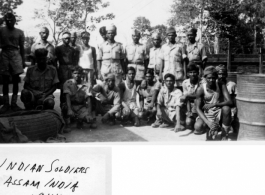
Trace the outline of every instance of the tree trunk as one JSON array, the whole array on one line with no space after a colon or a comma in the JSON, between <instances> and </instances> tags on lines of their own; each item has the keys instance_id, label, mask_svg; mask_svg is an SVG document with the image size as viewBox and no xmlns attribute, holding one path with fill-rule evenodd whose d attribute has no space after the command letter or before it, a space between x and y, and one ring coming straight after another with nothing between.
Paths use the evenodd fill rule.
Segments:
<instances>
[{"instance_id":1,"label":"tree trunk","mask_svg":"<svg viewBox=\"0 0 265 195\"><path fill-rule=\"evenodd\" d=\"M214 52L215 54L219 54L220 52L219 38L220 37L216 34L215 33L215 37L214 48Z\"/></svg>"}]
</instances>

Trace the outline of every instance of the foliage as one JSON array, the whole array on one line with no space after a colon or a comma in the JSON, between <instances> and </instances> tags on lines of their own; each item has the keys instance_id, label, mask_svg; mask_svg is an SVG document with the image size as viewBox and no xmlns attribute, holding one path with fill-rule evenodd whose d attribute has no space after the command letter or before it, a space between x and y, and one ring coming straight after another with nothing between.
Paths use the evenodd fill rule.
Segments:
<instances>
[{"instance_id":1,"label":"foliage","mask_svg":"<svg viewBox=\"0 0 265 195\"><path fill-rule=\"evenodd\" d=\"M8 11L12 11L12 12L16 17L18 22L20 19L20 18L16 13L14 10L20 5L24 2L21 0L0 0L0 15L4 16ZM0 24L1 26L1 21Z\"/></svg>"},{"instance_id":2,"label":"foliage","mask_svg":"<svg viewBox=\"0 0 265 195\"><path fill-rule=\"evenodd\" d=\"M146 32L146 30L149 31L151 30L151 25L150 20L144 17L140 16L136 18L133 23L133 28L134 28L140 31L143 36L144 32Z\"/></svg>"},{"instance_id":3,"label":"foliage","mask_svg":"<svg viewBox=\"0 0 265 195\"><path fill-rule=\"evenodd\" d=\"M115 17L111 12L105 15L95 16L92 15L101 9L109 6L109 3L105 3L100 0L62 0L58 1L54 0L47 0L48 2L45 9L35 10L35 14L34 19L39 19L43 22L37 26L46 26L50 28L56 46L58 44L60 35L65 31L84 31L91 30L91 31L95 29L95 23L99 23L103 20L113 19Z\"/></svg>"}]
</instances>

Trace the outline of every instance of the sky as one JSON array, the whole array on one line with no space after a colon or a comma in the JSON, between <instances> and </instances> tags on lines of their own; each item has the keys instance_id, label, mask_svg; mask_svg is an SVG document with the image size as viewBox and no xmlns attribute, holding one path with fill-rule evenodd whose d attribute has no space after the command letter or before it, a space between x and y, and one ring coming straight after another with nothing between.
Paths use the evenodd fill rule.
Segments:
<instances>
[{"instance_id":1,"label":"sky","mask_svg":"<svg viewBox=\"0 0 265 195\"><path fill-rule=\"evenodd\" d=\"M160 24L166 25L167 20L170 18L170 7L173 3L173 0L103 0L103 2L109 1L110 5L109 7L99 10L98 14L114 13L116 19L101 22L97 25L97 29L93 32L91 34L90 44L95 46L101 42L102 40L98 32L99 27L113 23L117 26L117 32L116 41L123 42L121 43L127 44L131 42L131 29L133 25L133 20L139 16L143 16L150 20L152 26ZM33 19L35 9L40 9L44 7L46 0L24 0L23 4L18 7L16 11L18 15L22 16L22 20L17 27L25 31L25 35L38 37L38 31L39 29L35 27L39 21ZM49 37L50 41L53 38Z\"/></svg>"}]
</instances>

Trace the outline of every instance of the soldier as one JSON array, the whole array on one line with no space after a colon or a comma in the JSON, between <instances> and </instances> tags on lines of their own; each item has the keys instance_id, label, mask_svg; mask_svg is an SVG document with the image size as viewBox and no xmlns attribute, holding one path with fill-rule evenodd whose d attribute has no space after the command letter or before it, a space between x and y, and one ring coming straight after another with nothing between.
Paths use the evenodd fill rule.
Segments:
<instances>
[{"instance_id":1,"label":"soldier","mask_svg":"<svg viewBox=\"0 0 265 195\"><path fill-rule=\"evenodd\" d=\"M12 76L13 88L13 93L11 103L11 109L14 111L18 111L22 109L17 105L17 101L19 86L19 75L23 73L23 68L25 67L24 48L24 44L25 38L24 33L22 30L15 28L16 18L12 13L7 13L4 17L5 22L7 27L0 27L0 48L2 49L1 56L0 69L0 73L3 78L3 92L4 104L0 111L0 115L8 111L10 107L9 100L9 77Z\"/></svg>"},{"instance_id":2,"label":"soldier","mask_svg":"<svg viewBox=\"0 0 265 195\"><path fill-rule=\"evenodd\" d=\"M231 124L231 110L230 108L233 104L229 94L226 86L224 82L217 82L218 75L216 70L214 66L210 66L204 69L204 74L205 80L196 91L196 110L199 116L200 117L196 120L195 127L195 134L201 134L205 133L208 128L209 130L207 136L207 140L218 139L222 139L226 140L228 138L228 134L230 130ZM220 126L221 123L222 129Z\"/></svg>"},{"instance_id":3,"label":"soldier","mask_svg":"<svg viewBox=\"0 0 265 195\"><path fill-rule=\"evenodd\" d=\"M144 78L145 77L145 73L147 66L147 53L146 48L143 44L139 43L140 38L141 36L139 31L135 29L132 31L132 35L133 43L127 46L126 46L125 50L126 60L126 66L125 64L126 69L129 67L134 67L135 71L136 69L135 82L137 86L138 86Z\"/></svg>"},{"instance_id":4,"label":"soldier","mask_svg":"<svg viewBox=\"0 0 265 195\"><path fill-rule=\"evenodd\" d=\"M186 72L186 68L184 65L184 60L186 57L185 53L181 44L177 44L175 38L176 40L176 32L174 28L170 26L167 30L167 35L169 42L163 45L162 48L160 57L162 61L162 65L160 71L160 78L162 81L163 76L169 73L175 76L175 82L176 80L175 86L176 86L181 89L182 83L185 78Z\"/></svg>"},{"instance_id":5,"label":"soldier","mask_svg":"<svg viewBox=\"0 0 265 195\"><path fill-rule=\"evenodd\" d=\"M79 67L80 65L83 69L84 83L85 81L88 85L93 86L93 84L95 84L94 74L97 72L96 69L96 49L93 47L89 45L90 35L90 33L85 31L81 33L81 37L82 45L81 43L80 48Z\"/></svg>"},{"instance_id":6,"label":"soldier","mask_svg":"<svg viewBox=\"0 0 265 195\"><path fill-rule=\"evenodd\" d=\"M55 50L53 45L47 41L47 39L49 36L49 32L48 28L44 27L42 27L39 33L41 40L33 44L31 48L31 55L30 53L31 59L31 65L35 65L36 62L35 53L36 50L42 48L46 49L48 51L47 60L47 64L50 65L54 65L54 56Z\"/></svg>"},{"instance_id":7,"label":"soldier","mask_svg":"<svg viewBox=\"0 0 265 195\"><path fill-rule=\"evenodd\" d=\"M197 29L193 28L192 28L188 30L187 35L188 39L188 43L185 47L185 48L187 55L188 58L190 62L192 61L197 63L198 65L199 63L199 68L200 76L202 76L202 73L205 67L206 67L207 57L205 47L202 43L198 43L195 39L197 35Z\"/></svg>"},{"instance_id":8,"label":"soldier","mask_svg":"<svg viewBox=\"0 0 265 195\"><path fill-rule=\"evenodd\" d=\"M78 65L80 50L80 46L76 44L77 37L77 33L76 32L72 32L74 33L71 33L70 46L73 47L74 51L75 51L74 56L74 64L72 65L76 66Z\"/></svg>"},{"instance_id":9,"label":"soldier","mask_svg":"<svg viewBox=\"0 0 265 195\"><path fill-rule=\"evenodd\" d=\"M107 41L106 41L100 45L99 49L99 53L97 57L98 65L98 69L97 67L98 73L98 79L105 80L106 76L110 73L114 74L115 76L115 85L118 86L120 82L121 83L123 75L123 71L125 74L124 63L124 50L122 44L115 41L114 39L117 33L117 29L115 25L111 25L106 27L107 37Z\"/></svg>"},{"instance_id":10,"label":"soldier","mask_svg":"<svg viewBox=\"0 0 265 195\"><path fill-rule=\"evenodd\" d=\"M21 100L24 104L25 108L28 110L34 109L39 106L43 107L43 109L53 109L55 104L53 94L57 87L59 80L57 74L56 68L52 66L47 66L47 56L48 52L45 48L41 48L36 50L34 55L38 65L29 67L27 71L26 76L24 79L25 83L24 84L24 88L21 93Z\"/></svg>"},{"instance_id":11,"label":"soldier","mask_svg":"<svg viewBox=\"0 0 265 195\"><path fill-rule=\"evenodd\" d=\"M74 66L75 61L74 60L75 50L69 45L70 43L71 34L68 32L64 32L62 36L63 42L63 44L55 48L55 55L56 57L55 60L57 68L59 63L58 74L58 76L60 81L59 88L61 89L60 100L60 107L65 102L65 98L63 94L63 84L69 79L71 79L72 70Z\"/></svg>"},{"instance_id":12,"label":"soldier","mask_svg":"<svg viewBox=\"0 0 265 195\"><path fill-rule=\"evenodd\" d=\"M115 120L116 118L120 118L120 114L121 102L120 94L119 90L117 86L115 86L115 75L111 74L108 74L105 78L105 82L101 83L98 84L94 86L92 91L93 95L98 101L96 101L96 110L97 114L101 114L103 116L102 119L102 123L106 124L113 125L115 124Z\"/></svg>"},{"instance_id":13,"label":"soldier","mask_svg":"<svg viewBox=\"0 0 265 195\"><path fill-rule=\"evenodd\" d=\"M106 28L107 27L103 26L99 29L99 32L101 36L102 37L104 42L107 41L107 35L106 37L107 31L106 33Z\"/></svg>"},{"instance_id":14,"label":"soldier","mask_svg":"<svg viewBox=\"0 0 265 195\"><path fill-rule=\"evenodd\" d=\"M154 47L151 47L149 56L150 56L149 60L148 69L153 69L157 80L159 79L159 75L161 67L161 59L158 57L160 57L161 47L161 43L162 41L160 33L155 32L155 33L152 34L152 40Z\"/></svg>"}]
</instances>

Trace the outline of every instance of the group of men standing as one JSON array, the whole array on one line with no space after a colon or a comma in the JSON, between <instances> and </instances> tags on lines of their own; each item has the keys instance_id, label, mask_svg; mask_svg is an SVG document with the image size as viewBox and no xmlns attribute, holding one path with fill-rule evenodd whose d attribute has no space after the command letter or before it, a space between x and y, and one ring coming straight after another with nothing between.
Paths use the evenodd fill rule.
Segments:
<instances>
[{"instance_id":1,"label":"group of men standing","mask_svg":"<svg viewBox=\"0 0 265 195\"><path fill-rule=\"evenodd\" d=\"M117 30L116 26L101 27L99 31L104 41L96 48L89 45L90 33L85 31L80 34L81 44L76 44L77 34L66 32L62 34L62 44L55 47L47 41L49 30L44 27L39 32L41 40L32 45L31 52L31 64L26 73L24 88L21 93L21 99L26 109L53 109L55 104L53 94L57 87L61 90L60 105L63 116L68 127L72 121L76 120L78 128L82 128L84 122L89 123L91 128L96 128L96 114L102 114L102 123L114 125L117 119L125 123L129 121L139 127L143 118L153 127L174 127L175 133L186 128L195 129L195 133L199 134L204 133L209 128L207 136L214 139L220 134L222 138L228 136L231 124L231 107L235 107L227 88L232 86L234 95L236 95L235 83L226 82L227 70L223 67L209 67L205 68L207 60L206 52L204 46L195 40L197 31L193 28L187 32L188 43L184 45L176 42L176 30L171 26L166 31L168 42L162 46L162 38L159 32L152 33L152 40L153 46L148 53L145 45L139 43L141 36L140 31L133 29L132 34L133 43L125 47L120 43L115 41ZM15 111L22 109L17 106L18 79L25 66L24 51L24 35L22 31L14 27L16 19L12 13L7 13L5 17L6 27L0 28L0 46L2 50L1 55L0 73L4 78L3 90L4 104L0 111L1 115L9 110L8 81L11 74L13 80L13 94L10 108ZM67 127L64 132L71 131ZM221 75L219 79L217 74Z\"/></svg>"}]
</instances>

